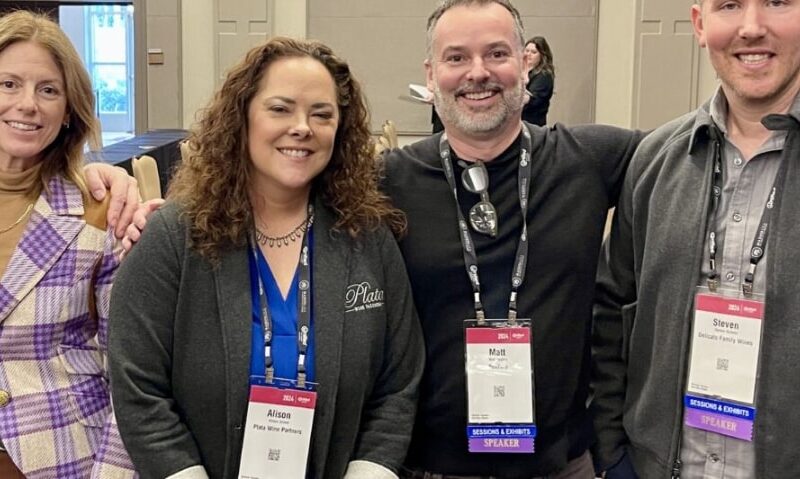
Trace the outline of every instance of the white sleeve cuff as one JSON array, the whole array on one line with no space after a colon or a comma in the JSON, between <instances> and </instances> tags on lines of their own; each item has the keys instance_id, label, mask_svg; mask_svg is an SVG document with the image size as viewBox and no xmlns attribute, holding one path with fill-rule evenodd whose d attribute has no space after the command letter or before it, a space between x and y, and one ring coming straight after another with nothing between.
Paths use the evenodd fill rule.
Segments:
<instances>
[{"instance_id":1,"label":"white sleeve cuff","mask_svg":"<svg viewBox=\"0 0 800 479\"><path fill-rule=\"evenodd\" d=\"M206 471L202 465L196 465L182 470L165 478L166 479L210 479Z\"/></svg>"},{"instance_id":2,"label":"white sleeve cuff","mask_svg":"<svg viewBox=\"0 0 800 479\"><path fill-rule=\"evenodd\" d=\"M345 474L344 479L398 479L398 476L389 469L379 464L373 462L362 460L356 460L349 463Z\"/></svg>"}]
</instances>

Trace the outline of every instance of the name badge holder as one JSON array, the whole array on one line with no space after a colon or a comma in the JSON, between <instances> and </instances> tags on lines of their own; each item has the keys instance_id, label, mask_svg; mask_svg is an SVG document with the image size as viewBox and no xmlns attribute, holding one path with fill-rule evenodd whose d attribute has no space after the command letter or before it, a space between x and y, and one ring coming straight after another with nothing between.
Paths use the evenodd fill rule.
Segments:
<instances>
[{"instance_id":1,"label":"name badge holder","mask_svg":"<svg viewBox=\"0 0 800 479\"><path fill-rule=\"evenodd\" d=\"M689 372L684 399L685 408L684 423L688 426L748 441L753 441L753 426L756 414L756 403L764 313L764 295L754 294L755 271L765 254L772 216L778 202L789 162L782 159L760 219L750 250L750 263L740 290L724 290L720 288L716 257L718 247L715 223L723 189L722 136L716 129L711 129L713 162L708 219L709 274L706 281L707 287L700 286L696 295L692 331ZM780 115L769 115L763 124L771 129L782 129Z\"/></svg>"},{"instance_id":2,"label":"name badge holder","mask_svg":"<svg viewBox=\"0 0 800 479\"><path fill-rule=\"evenodd\" d=\"M522 225L512 272L507 319L487 319L481 298L481 286L476 248L458 201L458 194L447 135L442 134L439 144L440 159L455 202L466 272L473 289L473 304L477 319L465 320L466 355L465 360L468 411L467 428L468 450L475 453L534 453L536 433L534 403L534 386L531 339L531 319L517 319L517 297L525 276L528 256L527 207L530 195L532 138L529 129L523 125L517 184Z\"/></svg>"},{"instance_id":3,"label":"name badge holder","mask_svg":"<svg viewBox=\"0 0 800 479\"><path fill-rule=\"evenodd\" d=\"M239 479L278 479L306 477L306 472L310 440L317 397L316 384L308 382L302 387L294 380L276 378L268 384L265 377L252 376L239 471Z\"/></svg>"},{"instance_id":4,"label":"name badge holder","mask_svg":"<svg viewBox=\"0 0 800 479\"><path fill-rule=\"evenodd\" d=\"M533 363L531 351L531 330L530 319L503 320L505 319L465 320L466 373L468 412L467 424L468 450L473 453L533 453L535 449L536 426L535 419Z\"/></svg>"},{"instance_id":5,"label":"name badge holder","mask_svg":"<svg viewBox=\"0 0 800 479\"><path fill-rule=\"evenodd\" d=\"M756 416L756 403L764 313L764 302L762 296L738 292L734 290L714 292L705 287L698 287L695 302L690 351L689 372L684 400L685 409L684 422L687 426L747 441L753 441L753 426Z\"/></svg>"},{"instance_id":6,"label":"name badge holder","mask_svg":"<svg viewBox=\"0 0 800 479\"><path fill-rule=\"evenodd\" d=\"M303 239L299 264L300 274L299 282L297 343L298 349L297 380L274 377L274 366L271 352L272 324L268 309L266 295L260 272L257 273L261 319L264 336L265 372L263 376L252 375L250 379L250 391L242 451L239 469L239 479L270 479L303 478L306 473L317 393L317 384L306 380L306 362L310 327L310 265L308 249L308 230ZM258 266L256 240L251 238L251 251ZM313 221L313 207L309 204L309 222Z\"/></svg>"}]
</instances>

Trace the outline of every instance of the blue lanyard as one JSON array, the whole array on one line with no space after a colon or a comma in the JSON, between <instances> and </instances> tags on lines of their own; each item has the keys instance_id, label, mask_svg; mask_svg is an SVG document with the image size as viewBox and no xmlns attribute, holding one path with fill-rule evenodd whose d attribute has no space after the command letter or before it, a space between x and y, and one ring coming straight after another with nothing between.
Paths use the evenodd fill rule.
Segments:
<instances>
[{"instance_id":1,"label":"blue lanyard","mask_svg":"<svg viewBox=\"0 0 800 479\"><path fill-rule=\"evenodd\" d=\"M305 388L306 376L306 361L310 330L310 284L309 233L308 228L303 236L300 256L298 264L299 272L298 297L297 344L298 351L297 378L298 387ZM271 349L272 341L272 323L258 260L257 244L254 231L250 239L250 245L257 272L258 290L261 322L264 335L264 360L265 370L264 374L267 383L272 383L274 379L274 367ZM309 226L313 221L313 205L309 204L308 209Z\"/></svg>"}]
</instances>

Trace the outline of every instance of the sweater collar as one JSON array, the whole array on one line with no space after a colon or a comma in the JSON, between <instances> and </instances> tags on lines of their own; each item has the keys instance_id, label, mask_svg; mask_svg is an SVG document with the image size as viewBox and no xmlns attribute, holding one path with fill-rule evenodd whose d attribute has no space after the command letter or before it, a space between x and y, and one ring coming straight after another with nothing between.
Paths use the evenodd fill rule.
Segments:
<instances>
[{"instance_id":1,"label":"sweater collar","mask_svg":"<svg viewBox=\"0 0 800 479\"><path fill-rule=\"evenodd\" d=\"M728 134L726 126L728 111L728 105L727 100L721 87L717 87L716 91L712 98L699 108L696 115L689 143L689 156L693 153L698 143L710 139L714 129L722 135ZM800 95L797 95L788 113L800 123Z\"/></svg>"}]
</instances>

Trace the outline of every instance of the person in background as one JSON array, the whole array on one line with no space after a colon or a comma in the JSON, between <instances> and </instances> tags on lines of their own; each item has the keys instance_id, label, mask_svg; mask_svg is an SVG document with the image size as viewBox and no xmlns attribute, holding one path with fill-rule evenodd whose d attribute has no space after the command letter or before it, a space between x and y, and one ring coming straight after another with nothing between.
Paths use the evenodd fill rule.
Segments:
<instances>
[{"instance_id":1,"label":"person in background","mask_svg":"<svg viewBox=\"0 0 800 479\"><path fill-rule=\"evenodd\" d=\"M527 103L523 106L522 119L528 123L543 126L547 123L547 114L554 89L554 82L555 76L552 51L545 38L541 36L534 36L526 42L524 52L530 68L526 90L529 96Z\"/></svg>"},{"instance_id":2,"label":"person in background","mask_svg":"<svg viewBox=\"0 0 800 479\"><path fill-rule=\"evenodd\" d=\"M800 467L792 447L800 441L800 415L794 413L800 392L798 333L800 304L800 227L800 1L703 0L690 7L697 43L706 50L721 83L709 101L698 109L659 127L641 143L629 169L599 271L595 306L593 408L598 439L597 458L609 479L672 478L774 479L800 477Z\"/></svg>"},{"instance_id":3,"label":"person in background","mask_svg":"<svg viewBox=\"0 0 800 479\"><path fill-rule=\"evenodd\" d=\"M257 468L267 477L296 477L366 479L395 479L406 453L416 409L417 389L424 362L422 338L403 261L393 235L405 229L405 218L378 190L378 176L368 126L368 114L360 86L346 64L322 43L276 37L253 49L232 69L189 139L191 154L181 164L170 187L167 204L153 214L139 242L121 266L111 303L110 360L114 401L124 442L144 478L230 478ZM278 443L259 443L248 415L260 406L253 398L276 383L292 394L310 393L303 382L318 383L312 431L296 427L311 439L310 445L288 444L296 436L281 436ZM291 455L305 472L289 473L283 468ZM255 462L246 451L263 447Z\"/></svg>"},{"instance_id":4,"label":"person in background","mask_svg":"<svg viewBox=\"0 0 800 479\"><path fill-rule=\"evenodd\" d=\"M98 147L99 131L90 79L75 49L59 26L46 17L19 10L0 18L0 215L0 433L0 477L121 478L135 475L115 426L106 368L107 325L110 289L118 264L118 245L106 221L108 202L99 203L89 195L82 171L84 146Z\"/></svg>"}]
</instances>

